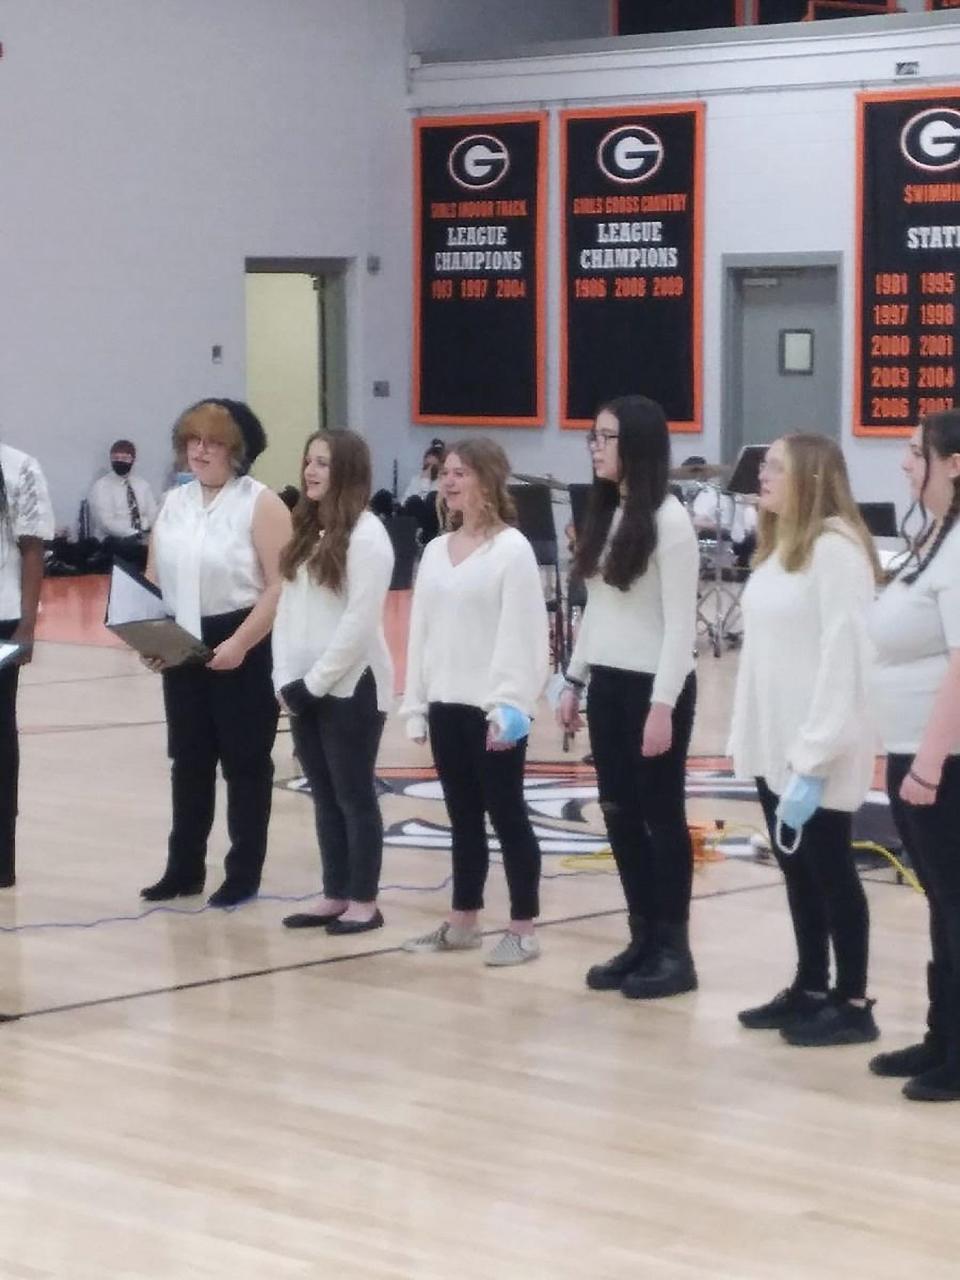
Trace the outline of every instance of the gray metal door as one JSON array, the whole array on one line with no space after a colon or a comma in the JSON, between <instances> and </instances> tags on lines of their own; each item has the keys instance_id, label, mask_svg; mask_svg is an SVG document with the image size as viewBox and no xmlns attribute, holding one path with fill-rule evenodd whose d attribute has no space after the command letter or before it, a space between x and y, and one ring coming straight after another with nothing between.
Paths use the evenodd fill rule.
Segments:
<instances>
[{"instance_id":1,"label":"gray metal door","mask_svg":"<svg viewBox=\"0 0 960 1280\"><path fill-rule=\"evenodd\" d=\"M724 459L732 461L741 445L767 442L790 430L806 429L841 438L840 329L837 268L833 266L763 267L731 268L728 280L729 348L727 366L729 382L723 446Z\"/></svg>"}]
</instances>

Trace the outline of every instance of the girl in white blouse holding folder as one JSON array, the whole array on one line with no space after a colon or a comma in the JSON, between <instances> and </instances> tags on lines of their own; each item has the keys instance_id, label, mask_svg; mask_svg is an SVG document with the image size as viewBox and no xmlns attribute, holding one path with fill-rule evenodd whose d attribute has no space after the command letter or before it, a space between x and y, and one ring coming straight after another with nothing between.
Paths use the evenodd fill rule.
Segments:
<instances>
[{"instance_id":1,"label":"girl in white blouse holding folder","mask_svg":"<svg viewBox=\"0 0 960 1280\"><path fill-rule=\"evenodd\" d=\"M506 487L510 468L502 448L487 439L468 439L449 449L440 475L441 511L454 530L430 542L423 555L414 591L403 714L410 738L423 743L428 733L452 828L453 911L438 928L404 945L408 951L442 952L479 947L483 938L478 924L489 860L484 814L488 813L500 841L511 904L511 926L485 960L488 965L516 965L540 955L533 923L539 912L540 851L526 811L523 784L528 729L548 673L548 636L546 606L535 557L529 542L511 525L516 515Z\"/></svg>"},{"instance_id":2,"label":"girl in white blouse holding folder","mask_svg":"<svg viewBox=\"0 0 960 1280\"><path fill-rule=\"evenodd\" d=\"M741 1023L751 1029L777 1029L790 1044L813 1046L868 1042L879 1035L866 994L869 916L851 845L852 818L871 786L876 746L868 712L867 688L870 655L865 622L880 571L875 549L851 494L843 455L834 440L798 431L770 445L760 472L758 545L753 572L743 595L744 641L738 673L729 749L737 776L755 778L775 856L783 872L798 954L797 971L790 985L766 1003L739 1013ZM830 988L830 945L835 959L835 987Z\"/></svg>"},{"instance_id":3,"label":"girl in white blouse holding folder","mask_svg":"<svg viewBox=\"0 0 960 1280\"><path fill-rule=\"evenodd\" d=\"M379 928L385 923L377 904L384 832L376 789L375 764L385 719L393 696L393 669L383 630L383 609L395 562L392 546L380 520L366 509L370 499L371 469L368 445L359 435L346 430L316 433L307 440L302 466L301 497L293 513L294 534L281 559L283 583L273 631L273 682L279 698L289 710L297 754L311 787L323 875L323 896L314 910L285 917L287 928L325 927L329 934L352 934Z\"/></svg>"}]
</instances>

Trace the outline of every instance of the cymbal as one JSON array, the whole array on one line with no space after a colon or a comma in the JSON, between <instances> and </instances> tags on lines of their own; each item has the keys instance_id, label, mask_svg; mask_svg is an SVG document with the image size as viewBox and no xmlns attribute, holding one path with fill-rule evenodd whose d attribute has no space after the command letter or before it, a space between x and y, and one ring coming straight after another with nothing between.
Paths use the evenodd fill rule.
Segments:
<instances>
[{"instance_id":1,"label":"cymbal","mask_svg":"<svg viewBox=\"0 0 960 1280\"><path fill-rule=\"evenodd\" d=\"M668 471L668 478L672 480L705 480L725 478L730 474L730 467L705 463L679 466Z\"/></svg>"},{"instance_id":2,"label":"cymbal","mask_svg":"<svg viewBox=\"0 0 960 1280\"><path fill-rule=\"evenodd\" d=\"M513 472L512 479L523 483L534 485L541 485L557 491L567 492L569 488L568 484L550 475L540 476L536 475Z\"/></svg>"}]
</instances>

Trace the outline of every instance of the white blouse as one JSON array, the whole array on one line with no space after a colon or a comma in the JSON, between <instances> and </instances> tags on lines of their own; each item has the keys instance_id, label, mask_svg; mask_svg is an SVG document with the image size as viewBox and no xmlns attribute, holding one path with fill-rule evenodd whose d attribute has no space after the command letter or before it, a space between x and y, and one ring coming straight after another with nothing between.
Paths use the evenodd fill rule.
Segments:
<instances>
[{"instance_id":1,"label":"white blouse","mask_svg":"<svg viewBox=\"0 0 960 1280\"><path fill-rule=\"evenodd\" d=\"M409 636L405 694L399 713L407 719L407 734L414 739L426 734L425 715L430 702L471 705L489 711L498 704L512 705L532 717L549 672L548 615L534 552L526 538L514 528L505 528L455 566L450 558L450 534L434 538L424 550L415 585Z\"/></svg>"},{"instance_id":2,"label":"white blouse","mask_svg":"<svg viewBox=\"0 0 960 1280\"><path fill-rule=\"evenodd\" d=\"M37 461L25 453L0 443L0 461L7 501L7 518L0 517L0 621L18 621L21 611L21 556L18 544L19 538L32 537L47 541L54 537L54 516L45 479Z\"/></svg>"},{"instance_id":3,"label":"white blouse","mask_svg":"<svg viewBox=\"0 0 960 1280\"><path fill-rule=\"evenodd\" d=\"M823 807L848 812L858 809L870 788L877 743L869 716L867 691L871 654L865 619L875 590L873 572L865 550L838 519L816 541L807 567L788 573L775 553L754 570L741 598L744 630L728 749L737 777L763 777L774 792L781 795L791 772L825 778Z\"/></svg>"},{"instance_id":4,"label":"white blouse","mask_svg":"<svg viewBox=\"0 0 960 1280\"><path fill-rule=\"evenodd\" d=\"M674 496L669 494L656 513L657 543L644 574L635 579L625 592L606 583L598 573L587 580L587 602L567 674L584 683L593 664L654 675L652 700L673 707L694 664L699 553L696 535L686 510ZM619 524L619 510L615 515L607 541L608 547Z\"/></svg>"},{"instance_id":5,"label":"white blouse","mask_svg":"<svg viewBox=\"0 0 960 1280\"><path fill-rule=\"evenodd\" d=\"M254 606L265 588L262 570L252 539L252 526L255 504L266 486L247 475L230 480L205 508L201 485L196 480L167 492L153 532L154 562L163 599L178 623L193 635L201 636L201 618L234 612Z\"/></svg>"},{"instance_id":6,"label":"white blouse","mask_svg":"<svg viewBox=\"0 0 960 1280\"><path fill-rule=\"evenodd\" d=\"M889 753L915 754L932 712L934 700L947 669L951 649L960 649L960 525L947 535L930 564L912 584L895 579L879 596L869 615L869 631L876 649L876 664L872 673L871 696L884 746ZM960 739L949 754L960 754Z\"/></svg>"},{"instance_id":7,"label":"white blouse","mask_svg":"<svg viewBox=\"0 0 960 1280\"><path fill-rule=\"evenodd\" d=\"M283 581L273 632L273 682L278 693L287 684L302 678L313 696L351 697L364 670L371 668L375 679L379 709L389 711L393 695L393 667L383 630L383 609L394 567L393 547L381 521L369 512L362 513L348 543L345 586L338 592L314 582L304 564L299 567L293 581Z\"/></svg>"}]
</instances>

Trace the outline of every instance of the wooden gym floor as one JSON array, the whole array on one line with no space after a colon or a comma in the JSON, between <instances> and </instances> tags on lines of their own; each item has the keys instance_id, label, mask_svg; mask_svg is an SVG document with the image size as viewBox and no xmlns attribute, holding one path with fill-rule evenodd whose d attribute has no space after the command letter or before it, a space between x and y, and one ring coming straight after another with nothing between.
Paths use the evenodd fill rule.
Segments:
<instances>
[{"instance_id":1,"label":"wooden gym floor","mask_svg":"<svg viewBox=\"0 0 960 1280\"><path fill-rule=\"evenodd\" d=\"M697 871L692 929L701 983L699 993L646 1006L584 989L585 967L620 946L626 920L610 863L575 859L604 846L590 771L578 765L585 742L565 758L547 713L536 722L528 794L545 850L541 960L515 970L485 970L480 955L406 956L398 944L438 922L447 903L448 836L426 753L408 744L391 716L381 754L386 827L382 931L354 940L283 931L280 918L319 889L309 798L278 784L262 897L233 913L202 910L202 898L151 911L136 892L162 871L168 816L167 770L159 682L103 634L100 583L48 582L40 645L21 688L22 774L18 888L0 894L0 1010L22 1016L0 1028L0 1129L3 1139L0 1251L1 1280L138 1278L404 1280L634 1280L952 1277L959 1275L960 1108L914 1105L865 1070L871 1047L807 1051L738 1027L736 1009L770 996L790 978L791 946L779 874L743 855L756 806L712 768L722 747L736 656L702 657L691 819L724 822L727 857ZM926 915L923 900L881 871L867 876L873 924L872 990L886 1048L907 1042L921 1028ZM502 871L493 867L486 924L492 932L505 921ZM296 776L286 733L276 751L278 783ZM225 842L221 814L209 866L214 888ZM406 599L391 600L391 633L401 634Z\"/></svg>"}]
</instances>

